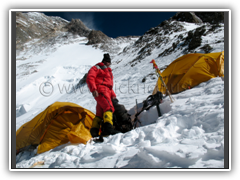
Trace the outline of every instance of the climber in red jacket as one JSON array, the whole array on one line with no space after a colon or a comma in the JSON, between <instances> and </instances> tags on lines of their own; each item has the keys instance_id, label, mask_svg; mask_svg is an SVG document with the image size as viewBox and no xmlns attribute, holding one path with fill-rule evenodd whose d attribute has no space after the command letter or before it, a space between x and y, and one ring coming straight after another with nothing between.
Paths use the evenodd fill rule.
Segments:
<instances>
[{"instance_id":1,"label":"climber in red jacket","mask_svg":"<svg viewBox=\"0 0 240 180\"><path fill-rule=\"evenodd\" d=\"M104 54L104 57L102 61L91 68L88 73L86 81L89 89L93 96L97 102L96 111L96 117L94 118L90 132L92 136L92 137L96 137L99 135L99 131L101 123L102 119L103 120L102 131L101 135L107 135L119 133L119 131L115 130L113 127L113 119L114 107L112 103L112 99L116 99L116 95L113 90L113 76L112 71L110 67L111 63L111 59L109 55L110 54Z\"/></svg>"}]
</instances>

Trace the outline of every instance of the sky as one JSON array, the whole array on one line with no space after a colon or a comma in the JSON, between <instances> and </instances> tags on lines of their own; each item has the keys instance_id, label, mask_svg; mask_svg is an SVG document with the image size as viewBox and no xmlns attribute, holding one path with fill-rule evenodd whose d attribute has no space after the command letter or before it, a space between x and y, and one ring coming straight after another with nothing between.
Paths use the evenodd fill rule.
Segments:
<instances>
[{"instance_id":1,"label":"sky","mask_svg":"<svg viewBox=\"0 0 240 180\"><path fill-rule=\"evenodd\" d=\"M42 12L46 15L51 16L58 16L69 21L73 19L80 19L88 28L101 31L105 34L110 37L115 38L119 36L128 36L133 35L140 36L142 35L151 28L157 26L163 21L168 19L177 13L175 12Z\"/></svg>"}]
</instances>

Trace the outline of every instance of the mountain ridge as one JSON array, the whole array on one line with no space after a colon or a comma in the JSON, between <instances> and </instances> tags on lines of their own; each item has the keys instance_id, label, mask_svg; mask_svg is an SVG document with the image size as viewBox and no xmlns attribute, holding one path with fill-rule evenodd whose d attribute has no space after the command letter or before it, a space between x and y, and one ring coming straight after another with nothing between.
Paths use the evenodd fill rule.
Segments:
<instances>
[{"instance_id":1,"label":"mountain ridge","mask_svg":"<svg viewBox=\"0 0 240 180\"><path fill-rule=\"evenodd\" d=\"M16 45L17 52L24 50L25 47L24 44L32 40L37 39L48 39L53 38L57 36L59 32L66 32L65 37L79 35L79 36L88 38L88 43L85 45L93 45L97 48L107 51L111 50L109 47L114 45L118 47L119 42L115 42L120 38L111 38L102 32L97 30L92 30L85 26L85 24L79 19L72 19L70 22L59 17L47 16L42 13L34 12L24 13L18 12L16 16L16 34L17 36L16 41L17 47ZM161 22L158 26L151 28L138 38L143 38L144 35L150 34L154 35L162 29L164 29L162 36L163 39L165 35L169 35L168 31L170 30L175 32L183 30L181 26L179 26L179 22L184 22L200 24L205 24L208 26L215 26L215 27L224 21L224 12L180 12L175 15L167 20ZM156 41L156 43L161 43L161 38ZM125 40L130 38L128 37L122 36ZM193 45L190 50L196 48ZM116 50L112 52L112 53L116 53ZM213 17L215 18L209 18L209 16ZM135 43L137 44L139 41Z\"/></svg>"},{"instance_id":2,"label":"mountain ridge","mask_svg":"<svg viewBox=\"0 0 240 180\"><path fill-rule=\"evenodd\" d=\"M30 12L32 13L18 13L17 16L17 27L21 20L18 17L29 17L28 21L32 23L34 19L38 21L34 22L39 26L43 26L43 30L42 36L28 41L29 42L17 44L17 60L22 60L29 59L33 54L38 55L50 54L54 52L61 46L76 43L83 43L83 38L85 38L84 42L87 41L85 45L101 50L103 53L106 52L110 53L112 60L112 70L119 69L118 65L133 69L135 66L143 61L144 63L153 59L160 64L160 67L165 67L175 59L182 55L190 53L207 53L225 50L224 49L224 34L223 13L219 12L209 12L207 15L218 18L215 20L209 20L209 16L205 16L206 12L180 12L167 20L163 21L157 26L151 28L141 36L122 36L115 38L110 38L102 32L87 28L81 20L73 20L70 22L58 17L49 17L41 13ZM141 74L139 82L143 80L146 77L150 77L153 75L144 73ZM23 67L26 67L27 72L29 67L33 73L37 71L37 70L27 64ZM22 24L20 27L29 25L22 20ZM36 27L35 23L30 26L31 27ZM44 62L45 57L39 61ZM39 21L44 23L39 25ZM24 64L21 63L21 69ZM45 22L47 27L44 27Z\"/></svg>"},{"instance_id":3,"label":"mountain ridge","mask_svg":"<svg viewBox=\"0 0 240 180\"><path fill-rule=\"evenodd\" d=\"M109 51L112 53L116 53L122 49L118 45L122 42L128 42L132 41L130 36L125 37L123 36L115 38L114 39L107 36L107 35L100 31L90 29L79 19L72 19L70 22L66 20L59 17L50 16L46 16L45 14L37 12L30 12L26 13L18 12L16 15L16 46L17 56L22 53L22 54L26 54L27 51L33 51L36 53L42 52L46 49L53 47L57 44L61 38L64 44L69 44L80 37L85 37L88 39L88 43L85 45L94 45L95 48L99 48L105 51ZM17 60L23 60L29 57L20 57L22 58L17 58ZM41 47L35 47L36 44Z\"/></svg>"}]
</instances>

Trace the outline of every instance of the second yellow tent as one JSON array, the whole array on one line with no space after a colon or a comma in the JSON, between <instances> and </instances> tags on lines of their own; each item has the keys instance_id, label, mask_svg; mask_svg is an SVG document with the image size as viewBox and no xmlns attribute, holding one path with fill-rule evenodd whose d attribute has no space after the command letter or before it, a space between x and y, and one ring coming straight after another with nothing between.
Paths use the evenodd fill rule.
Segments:
<instances>
[{"instance_id":1,"label":"second yellow tent","mask_svg":"<svg viewBox=\"0 0 240 180\"><path fill-rule=\"evenodd\" d=\"M196 53L184 55L180 57L171 63L162 73L163 79L167 87L171 94L178 93L191 88L201 83L209 80L212 78L220 76L224 76L224 50L223 52L219 52L206 54ZM153 92L154 95L157 91L161 91L164 94L166 94L166 90L160 80L159 78L158 81Z\"/></svg>"}]
</instances>

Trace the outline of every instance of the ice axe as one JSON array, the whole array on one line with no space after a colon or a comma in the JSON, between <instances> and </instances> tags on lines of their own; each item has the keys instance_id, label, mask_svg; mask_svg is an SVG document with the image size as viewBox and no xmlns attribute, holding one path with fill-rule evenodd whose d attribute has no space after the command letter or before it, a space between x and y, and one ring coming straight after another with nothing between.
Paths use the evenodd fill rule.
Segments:
<instances>
[{"instance_id":1,"label":"ice axe","mask_svg":"<svg viewBox=\"0 0 240 180\"><path fill-rule=\"evenodd\" d=\"M172 103L174 102L174 99L171 95L171 94L168 89L163 79L161 72L156 63L154 59L149 63L153 63L153 67L156 69L156 72L161 81L165 88L167 92Z\"/></svg>"}]
</instances>

